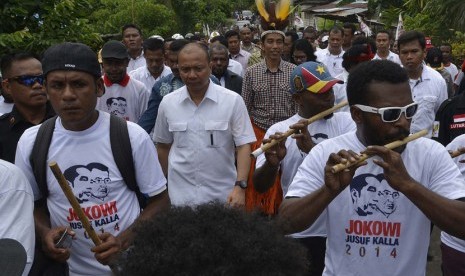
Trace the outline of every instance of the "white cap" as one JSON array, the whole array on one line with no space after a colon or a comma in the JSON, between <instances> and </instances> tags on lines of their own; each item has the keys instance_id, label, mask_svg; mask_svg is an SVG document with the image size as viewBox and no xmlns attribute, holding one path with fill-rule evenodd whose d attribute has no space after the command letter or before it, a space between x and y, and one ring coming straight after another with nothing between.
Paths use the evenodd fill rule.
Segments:
<instances>
[{"instance_id":1,"label":"white cap","mask_svg":"<svg viewBox=\"0 0 465 276\"><path fill-rule=\"evenodd\" d=\"M154 38L158 39L162 41L164 41L163 37L159 35L153 35L148 38Z\"/></svg>"},{"instance_id":2,"label":"white cap","mask_svg":"<svg viewBox=\"0 0 465 276\"><path fill-rule=\"evenodd\" d=\"M178 39L184 39L184 38L181 34L177 33L173 35L172 38L177 40Z\"/></svg>"}]
</instances>

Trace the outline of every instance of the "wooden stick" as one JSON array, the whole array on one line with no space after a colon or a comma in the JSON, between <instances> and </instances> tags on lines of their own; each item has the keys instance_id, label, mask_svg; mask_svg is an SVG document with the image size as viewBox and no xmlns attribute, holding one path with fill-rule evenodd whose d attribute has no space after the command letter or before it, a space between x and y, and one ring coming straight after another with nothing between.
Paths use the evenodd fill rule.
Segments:
<instances>
[{"instance_id":1,"label":"wooden stick","mask_svg":"<svg viewBox=\"0 0 465 276\"><path fill-rule=\"evenodd\" d=\"M284 133L281 139L275 139L271 140L271 142L263 145L259 148L252 152L251 155L256 158L257 157L265 152L278 143L295 133L295 129L290 129ZM310 118L306 120L305 125L308 125L333 113L335 111L347 105L349 103L346 101L344 101L334 106L333 107L315 115Z\"/></svg>"},{"instance_id":2,"label":"wooden stick","mask_svg":"<svg viewBox=\"0 0 465 276\"><path fill-rule=\"evenodd\" d=\"M86 215L85 215L72 190L56 162L53 161L48 164L58 182L60 186L71 205L74 211L78 216L81 221L84 228L92 240L94 244L98 246L102 243L89 221Z\"/></svg>"},{"instance_id":3,"label":"wooden stick","mask_svg":"<svg viewBox=\"0 0 465 276\"><path fill-rule=\"evenodd\" d=\"M402 140L398 140L385 145L383 146L385 147L392 150L393 149L406 144L425 135L429 132L425 129L410 135ZM363 154L361 154L359 159L357 161L350 163L352 162L346 162L348 163L334 165L331 169L332 174L333 173L337 173L347 168L351 167L364 161L370 157L371 157L371 155Z\"/></svg>"}]
</instances>

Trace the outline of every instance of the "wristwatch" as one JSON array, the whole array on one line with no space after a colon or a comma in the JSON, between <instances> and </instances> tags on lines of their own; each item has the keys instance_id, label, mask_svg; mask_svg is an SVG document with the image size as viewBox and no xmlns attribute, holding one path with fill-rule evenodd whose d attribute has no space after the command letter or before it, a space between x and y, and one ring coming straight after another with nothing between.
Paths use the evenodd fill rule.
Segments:
<instances>
[{"instance_id":1,"label":"wristwatch","mask_svg":"<svg viewBox=\"0 0 465 276\"><path fill-rule=\"evenodd\" d=\"M248 185L247 186L247 181L245 180L239 180L241 181L236 181L235 184L235 186L238 186L243 189L246 189Z\"/></svg>"}]
</instances>

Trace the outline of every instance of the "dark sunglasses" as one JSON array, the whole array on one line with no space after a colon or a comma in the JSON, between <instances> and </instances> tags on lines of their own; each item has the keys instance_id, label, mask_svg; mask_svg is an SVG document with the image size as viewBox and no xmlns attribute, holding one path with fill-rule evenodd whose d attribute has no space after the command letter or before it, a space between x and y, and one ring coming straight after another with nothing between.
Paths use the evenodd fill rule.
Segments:
<instances>
[{"instance_id":1,"label":"dark sunglasses","mask_svg":"<svg viewBox=\"0 0 465 276\"><path fill-rule=\"evenodd\" d=\"M41 85L43 85L45 80L44 75L39 75L35 76L29 75L22 75L24 76L20 76L9 78L8 79L9 81L13 81L12 80L17 82L20 84L30 87L32 87L36 82L40 84Z\"/></svg>"},{"instance_id":2,"label":"dark sunglasses","mask_svg":"<svg viewBox=\"0 0 465 276\"><path fill-rule=\"evenodd\" d=\"M418 104L414 102L404 107L391 107L377 108L369 106L361 105L358 104L354 105L356 107L365 112L381 114L380 115L383 122L393 122L398 121L401 116L404 112L406 119L411 119L416 113L418 106Z\"/></svg>"}]
</instances>

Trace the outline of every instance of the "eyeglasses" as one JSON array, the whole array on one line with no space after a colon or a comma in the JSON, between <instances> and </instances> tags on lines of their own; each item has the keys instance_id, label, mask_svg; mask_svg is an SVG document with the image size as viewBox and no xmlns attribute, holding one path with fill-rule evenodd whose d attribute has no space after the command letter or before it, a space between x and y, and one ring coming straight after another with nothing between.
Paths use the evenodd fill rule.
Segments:
<instances>
[{"instance_id":1,"label":"eyeglasses","mask_svg":"<svg viewBox=\"0 0 465 276\"><path fill-rule=\"evenodd\" d=\"M383 122L393 122L398 121L401 116L403 112L406 118L407 119L411 119L416 113L418 108L418 104L416 103L412 103L404 107L391 107L377 108L358 104L354 105L356 107L365 112L372 113L376 113L381 115L381 118Z\"/></svg>"},{"instance_id":2,"label":"eyeglasses","mask_svg":"<svg viewBox=\"0 0 465 276\"><path fill-rule=\"evenodd\" d=\"M29 75L22 75L24 76L20 76L9 78L8 79L9 81L13 80L18 82L20 84L30 87L32 87L36 82L43 86L44 82L44 79L45 81L44 75L39 75L35 76Z\"/></svg>"}]
</instances>

